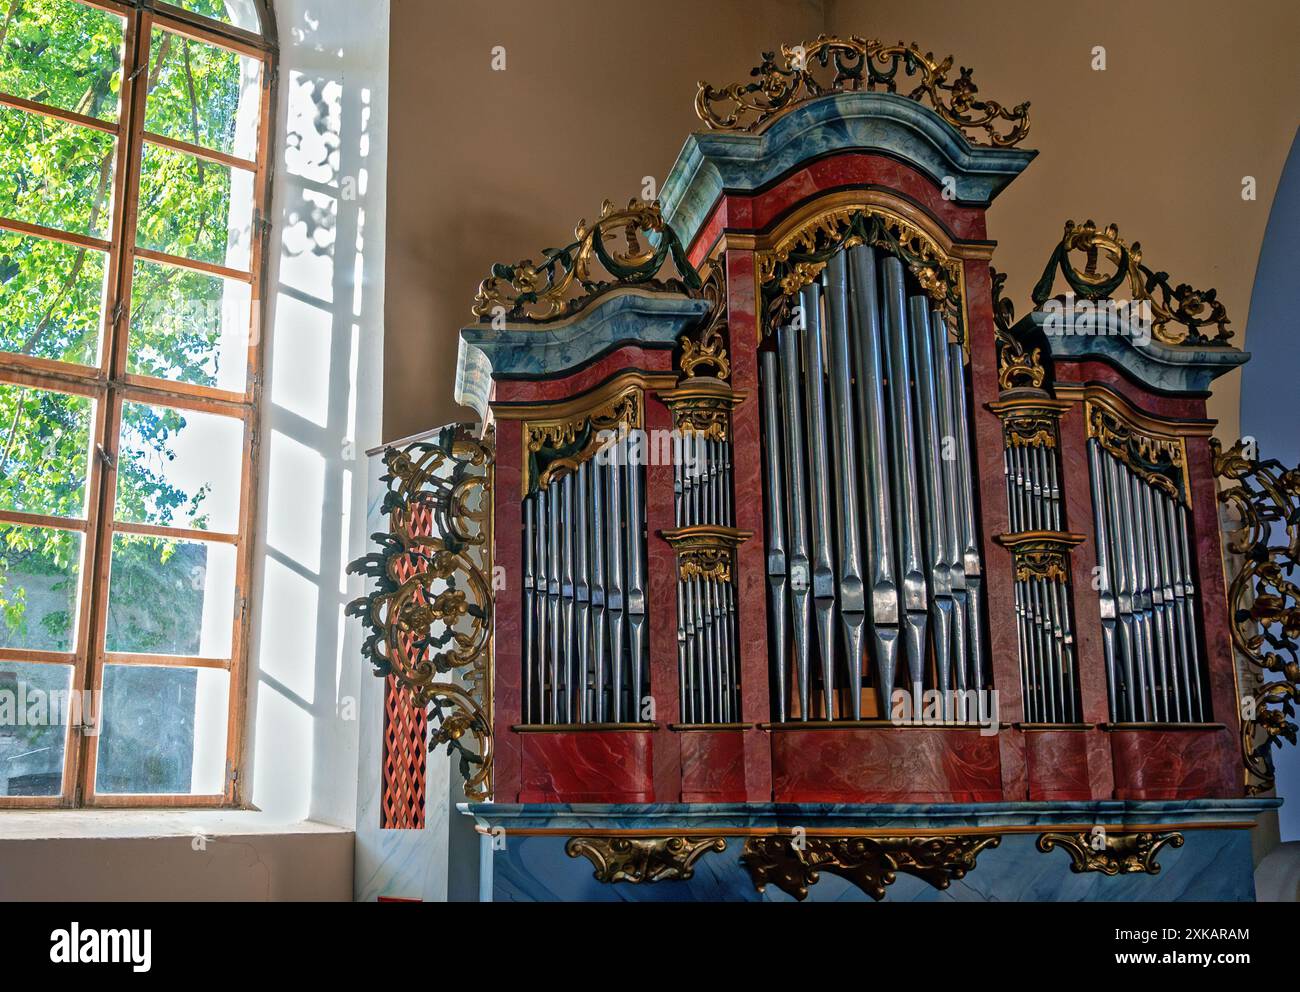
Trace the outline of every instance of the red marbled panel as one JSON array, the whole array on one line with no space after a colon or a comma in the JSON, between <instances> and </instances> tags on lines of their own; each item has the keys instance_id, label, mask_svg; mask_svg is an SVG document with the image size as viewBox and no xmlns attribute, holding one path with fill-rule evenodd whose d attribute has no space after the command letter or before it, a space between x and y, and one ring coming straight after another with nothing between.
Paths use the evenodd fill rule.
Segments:
<instances>
[{"instance_id":1,"label":"red marbled panel","mask_svg":"<svg viewBox=\"0 0 1300 992\"><path fill-rule=\"evenodd\" d=\"M1206 418L1205 398L1196 396L1169 396L1150 392L1107 363L1095 360L1074 360L1068 357L1057 357L1055 365L1057 382L1104 385L1128 401L1135 407L1152 415L1185 420L1201 420Z\"/></svg>"},{"instance_id":2,"label":"red marbled panel","mask_svg":"<svg viewBox=\"0 0 1300 992\"><path fill-rule=\"evenodd\" d=\"M602 384L616 373L626 369L638 369L651 372L672 370L673 361L671 348L651 349L630 345L616 349L590 365L563 377L522 380L499 379L494 382L493 403L528 403L564 400L582 393Z\"/></svg>"},{"instance_id":3,"label":"red marbled panel","mask_svg":"<svg viewBox=\"0 0 1300 992\"><path fill-rule=\"evenodd\" d=\"M744 752L745 732L740 730L699 731L692 730L678 733L680 744L681 798L683 802L744 802L746 798L745 756Z\"/></svg>"},{"instance_id":4,"label":"red marbled panel","mask_svg":"<svg viewBox=\"0 0 1300 992\"><path fill-rule=\"evenodd\" d=\"M648 465L646 470L647 564L649 623L649 669L651 692L659 728L655 733L654 762L654 791L660 802L676 802L681 787L680 736L667 728L667 723L678 719L680 690L677 667L677 646L676 557L670 545L658 535L674 527L674 469L672 463ZM671 414L665 404L652 395L646 398L646 427L651 432L672 430Z\"/></svg>"},{"instance_id":5,"label":"red marbled panel","mask_svg":"<svg viewBox=\"0 0 1300 992\"><path fill-rule=\"evenodd\" d=\"M1110 733L1115 779L1115 798L1121 800L1158 800L1239 797L1242 793L1240 766L1236 759L1235 735L1224 729L1214 730L1115 730Z\"/></svg>"},{"instance_id":6,"label":"red marbled panel","mask_svg":"<svg viewBox=\"0 0 1300 992\"><path fill-rule=\"evenodd\" d=\"M942 190L932 179L913 167L888 156L861 152L846 152L816 160L797 169L767 188L755 193L726 192L721 196L693 238L687 255L697 267L725 232L735 233L764 231L788 211L825 191L857 186L871 186L898 191L916 202L941 222L955 239L967 241L986 240L985 212L981 207L964 206L942 196Z\"/></svg>"},{"instance_id":7,"label":"red marbled panel","mask_svg":"<svg viewBox=\"0 0 1300 992\"><path fill-rule=\"evenodd\" d=\"M1052 801L1085 800L1094 798L1088 760L1088 734L1080 731L1031 731L1023 734L1029 785L1027 798L1031 801Z\"/></svg>"},{"instance_id":8,"label":"red marbled panel","mask_svg":"<svg viewBox=\"0 0 1300 992\"><path fill-rule=\"evenodd\" d=\"M522 765L523 783L519 802L588 803L648 803L654 801L652 761L653 735L647 732L612 730L608 731L531 732L514 735L522 741Z\"/></svg>"},{"instance_id":9,"label":"red marbled panel","mask_svg":"<svg viewBox=\"0 0 1300 992\"><path fill-rule=\"evenodd\" d=\"M1091 477L1087 446L1087 430L1082 404L1076 404L1062 414L1059 427L1060 440L1061 476L1065 508L1064 529L1082 534L1086 540L1073 550L1071 557L1071 588L1076 661L1078 669L1083 722L1098 724L1109 721L1108 686L1098 596L1093 583L1094 570L1097 566L1095 526L1091 499ZM1113 794L1114 784L1108 741L1103 731L1094 729L1079 735L1085 739L1086 767L1091 773L1091 793L1083 798L1108 799Z\"/></svg>"},{"instance_id":10,"label":"red marbled panel","mask_svg":"<svg viewBox=\"0 0 1300 992\"><path fill-rule=\"evenodd\" d=\"M522 722L521 672L522 668L521 647L522 597L519 585L522 575L522 517L519 496L521 485L522 435L520 422L503 421L497 424L497 444L493 493L495 521L494 532L494 567L500 567L507 578L506 587L494 594L494 744L493 771L494 799L499 802L515 802L520 785L520 737L509 728Z\"/></svg>"},{"instance_id":11,"label":"red marbled panel","mask_svg":"<svg viewBox=\"0 0 1300 992\"><path fill-rule=\"evenodd\" d=\"M838 730L784 730L772 732L773 790L776 802L994 802L1004 799L997 736L982 736L979 731L936 728L898 729L844 729Z\"/></svg>"},{"instance_id":12,"label":"red marbled panel","mask_svg":"<svg viewBox=\"0 0 1300 992\"><path fill-rule=\"evenodd\" d=\"M737 623L741 686L742 721L756 724L770 720L764 543L758 365L758 310L753 252L729 250L726 254L729 336L733 388L747 396L733 413L731 425L736 528L754 533L738 550L736 571ZM771 799L772 784L769 751L765 734L756 729L745 732L746 800L765 803Z\"/></svg>"},{"instance_id":13,"label":"red marbled panel","mask_svg":"<svg viewBox=\"0 0 1300 992\"><path fill-rule=\"evenodd\" d=\"M1240 737L1240 707L1234 670L1235 664L1231 640L1218 515L1217 484L1213 474L1212 457L1208 438L1186 438L1189 475L1192 481L1193 524L1194 532L1192 552L1196 560L1198 599L1204 637L1203 641L1209 676L1212 719L1227 725L1230 736L1235 740ZM1240 759L1235 748L1230 748L1223 758L1225 765L1224 774L1241 775Z\"/></svg>"}]
</instances>

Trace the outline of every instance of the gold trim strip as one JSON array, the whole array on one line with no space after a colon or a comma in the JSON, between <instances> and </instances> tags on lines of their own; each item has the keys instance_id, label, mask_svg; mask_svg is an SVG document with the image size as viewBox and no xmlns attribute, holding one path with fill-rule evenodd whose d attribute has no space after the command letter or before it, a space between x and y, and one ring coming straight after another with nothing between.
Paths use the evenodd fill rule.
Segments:
<instances>
[{"instance_id":1,"label":"gold trim strip","mask_svg":"<svg viewBox=\"0 0 1300 992\"><path fill-rule=\"evenodd\" d=\"M657 730L659 725L654 722L631 722L627 723L584 724L514 725L509 728L516 733L543 733L608 732L612 731L625 732L651 732Z\"/></svg>"},{"instance_id":2,"label":"gold trim strip","mask_svg":"<svg viewBox=\"0 0 1300 992\"><path fill-rule=\"evenodd\" d=\"M1099 825L1109 830L1125 832L1208 830L1233 830L1254 829L1259 825L1254 821L1225 821L1213 823L1136 824L1103 822L1062 824L959 826L936 825L928 828L888 827L875 828L807 827L803 833L812 836L867 836L929 837L939 835L1037 834L1045 832L1088 831ZM498 830L497 836L571 836L578 832L583 836L602 836L657 837L666 835L743 837L754 836L794 836L789 828L775 827L716 827L686 828L678 827L606 829L582 827L580 831L574 826L558 828L507 828L499 823L488 829L475 823L476 833L491 835Z\"/></svg>"}]
</instances>

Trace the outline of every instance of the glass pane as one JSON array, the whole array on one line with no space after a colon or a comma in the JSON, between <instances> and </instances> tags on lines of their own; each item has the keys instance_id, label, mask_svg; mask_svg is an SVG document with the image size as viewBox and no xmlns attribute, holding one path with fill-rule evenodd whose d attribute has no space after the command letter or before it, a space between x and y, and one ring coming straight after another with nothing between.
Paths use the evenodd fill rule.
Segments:
<instances>
[{"instance_id":1,"label":"glass pane","mask_svg":"<svg viewBox=\"0 0 1300 992\"><path fill-rule=\"evenodd\" d=\"M254 0L165 0L173 5L249 31L260 33L261 28Z\"/></svg>"},{"instance_id":2,"label":"glass pane","mask_svg":"<svg viewBox=\"0 0 1300 992\"><path fill-rule=\"evenodd\" d=\"M82 715L80 693L75 699L71 691L73 666L0 662L0 796L53 796L61 794L66 741L69 726L80 722ZM93 718L98 714L92 709L86 716Z\"/></svg>"},{"instance_id":3,"label":"glass pane","mask_svg":"<svg viewBox=\"0 0 1300 992\"><path fill-rule=\"evenodd\" d=\"M0 382L0 447L7 456L0 464L0 510L23 512L52 516L85 518L86 512L86 486L93 401L87 397Z\"/></svg>"},{"instance_id":4,"label":"glass pane","mask_svg":"<svg viewBox=\"0 0 1300 992\"><path fill-rule=\"evenodd\" d=\"M237 532L240 503L243 428L242 421L218 415L124 401L119 451L115 519L120 521L232 533Z\"/></svg>"},{"instance_id":5,"label":"glass pane","mask_svg":"<svg viewBox=\"0 0 1300 992\"><path fill-rule=\"evenodd\" d=\"M106 121L118 119L123 49L124 22L121 17L68 0L25 0L5 5L8 20L0 49L0 89L15 96Z\"/></svg>"},{"instance_id":6,"label":"glass pane","mask_svg":"<svg viewBox=\"0 0 1300 992\"><path fill-rule=\"evenodd\" d=\"M254 173L217 164L160 146L146 144L143 158L137 239L140 246L164 253L244 271L249 270Z\"/></svg>"},{"instance_id":7,"label":"glass pane","mask_svg":"<svg viewBox=\"0 0 1300 992\"><path fill-rule=\"evenodd\" d=\"M106 238L110 220L115 137L73 124L8 108L0 108L0 215L77 234Z\"/></svg>"},{"instance_id":8,"label":"glass pane","mask_svg":"<svg viewBox=\"0 0 1300 992\"><path fill-rule=\"evenodd\" d=\"M229 684L229 674L223 670L117 665L109 664L103 674L102 729L99 737L95 788L98 793L217 795L223 793Z\"/></svg>"},{"instance_id":9,"label":"glass pane","mask_svg":"<svg viewBox=\"0 0 1300 992\"><path fill-rule=\"evenodd\" d=\"M246 386L249 334L252 317L250 284L137 259L132 288L131 333L128 355L128 372L242 393Z\"/></svg>"},{"instance_id":10,"label":"glass pane","mask_svg":"<svg viewBox=\"0 0 1300 992\"><path fill-rule=\"evenodd\" d=\"M82 565L82 535L78 532L12 525L0 527L0 647L34 650L69 651L74 650L79 597L79 578Z\"/></svg>"},{"instance_id":11,"label":"glass pane","mask_svg":"<svg viewBox=\"0 0 1300 992\"><path fill-rule=\"evenodd\" d=\"M102 252L0 231L0 350L84 365L98 365L107 255Z\"/></svg>"},{"instance_id":12,"label":"glass pane","mask_svg":"<svg viewBox=\"0 0 1300 992\"><path fill-rule=\"evenodd\" d=\"M145 131L248 159L255 159L260 95L260 61L214 45L155 29L152 37L150 87L145 124Z\"/></svg>"},{"instance_id":13,"label":"glass pane","mask_svg":"<svg viewBox=\"0 0 1300 992\"><path fill-rule=\"evenodd\" d=\"M232 545L172 540L117 534L113 538L106 639L106 648L109 652L226 658L230 657L234 607L236 551Z\"/></svg>"}]
</instances>

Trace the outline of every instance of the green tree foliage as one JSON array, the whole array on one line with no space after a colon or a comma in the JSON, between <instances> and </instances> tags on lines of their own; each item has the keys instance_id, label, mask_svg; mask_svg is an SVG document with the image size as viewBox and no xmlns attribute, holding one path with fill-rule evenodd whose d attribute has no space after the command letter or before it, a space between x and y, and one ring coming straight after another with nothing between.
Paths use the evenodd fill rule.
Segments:
<instances>
[{"instance_id":1,"label":"green tree foliage","mask_svg":"<svg viewBox=\"0 0 1300 992\"><path fill-rule=\"evenodd\" d=\"M0 91L108 122L117 120L122 79L123 20L72 0L0 0ZM0 350L86 366L100 365L107 257L101 251L0 232ZM0 108L0 216L109 239L116 140L111 134L17 110ZM0 385L0 508L54 516L84 518L94 413L91 399L32 387ZM142 260L134 271L128 369L133 372L191 384L216 386L221 362L224 280ZM145 145L137 243L171 254L223 264L247 248L248 217L233 218L231 169L158 146ZM249 83L249 63L228 51L155 28L147 76L146 131L239 155L240 93ZM128 594L110 596L109 637L138 652L192 649L202 612L203 586L194 579L206 560L203 546L151 538L119 536L113 544L112 584ZM80 535L54 528L0 527L0 644L68 650L73 633L82 549ZM175 409L127 402L123 407L116 501L118 518L166 526L207 527L199 507L208 491L187 492L169 479L168 467L188 426L185 412ZM224 0L194 0L181 5L226 21Z\"/></svg>"}]
</instances>

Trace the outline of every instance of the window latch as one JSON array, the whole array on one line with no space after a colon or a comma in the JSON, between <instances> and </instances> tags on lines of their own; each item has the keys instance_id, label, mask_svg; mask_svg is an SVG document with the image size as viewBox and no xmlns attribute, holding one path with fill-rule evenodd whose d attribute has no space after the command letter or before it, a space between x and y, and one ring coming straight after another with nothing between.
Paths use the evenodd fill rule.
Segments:
<instances>
[{"instance_id":1,"label":"window latch","mask_svg":"<svg viewBox=\"0 0 1300 992\"><path fill-rule=\"evenodd\" d=\"M116 470L117 466L117 460L108 450L103 444L96 443L95 447L97 456L102 464L111 470Z\"/></svg>"}]
</instances>

